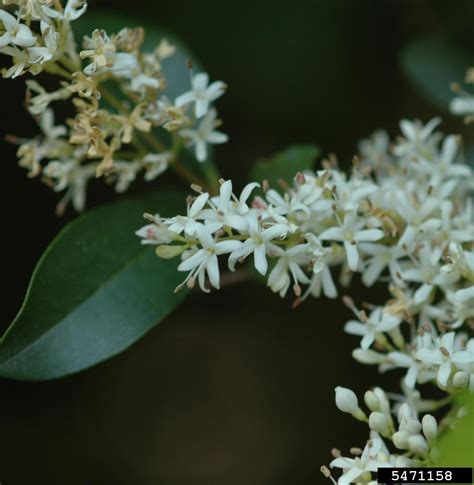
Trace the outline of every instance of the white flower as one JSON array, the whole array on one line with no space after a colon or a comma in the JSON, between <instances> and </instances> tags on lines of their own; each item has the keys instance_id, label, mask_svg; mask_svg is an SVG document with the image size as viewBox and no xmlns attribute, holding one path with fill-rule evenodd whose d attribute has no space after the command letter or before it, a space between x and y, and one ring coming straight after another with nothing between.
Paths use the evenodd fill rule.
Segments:
<instances>
[{"instance_id":1,"label":"white flower","mask_svg":"<svg viewBox=\"0 0 474 485\"><path fill-rule=\"evenodd\" d=\"M391 278L397 285L403 287L404 283L402 276L402 271L398 261L408 253L413 248L414 240L414 229L408 226L403 235L395 246L369 243L362 243L359 247L364 254L368 255L367 264L363 271L362 280L365 285L370 287L378 280L386 267L388 267Z\"/></svg>"},{"instance_id":2,"label":"white flower","mask_svg":"<svg viewBox=\"0 0 474 485\"><path fill-rule=\"evenodd\" d=\"M58 32L50 25L43 21L42 21L40 25L43 40L45 45L43 46L35 46L28 49L29 54L31 63L38 63L42 64L51 60L55 54L58 48L58 43L60 36Z\"/></svg>"},{"instance_id":3,"label":"white flower","mask_svg":"<svg viewBox=\"0 0 474 485\"><path fill-rule=\"evenodd\" d=\"M348 265L352 271L356 271L359 263L359 256L357 248L357 244L361 242L372 241L376 241L384 237L384 232L379 229L363 229L365 222L362 220L357 220L356 214L352 212L346 213L343 221L340 227L332 227L322 232L318 237L322 240L330 240L343 242L346 253Z\"/></svg>"},{"instance_id":4,"label":"white flower","mask_svg":"<svg viewBox=\"0 0 474 485\"><path fill-rule=\"evenodd\" d=\"M176 98L175 104L178 108L190 103L195 103L195 114L197 118L201 118L208 112L210 103L211 103L218 98L225 92L226 86L222 81L216 81L209 85L209 76L205 73L198 73L192 77L192 89Z\"/></svg>"},{"instance_id":5,"label":"white flower","mask_svg":"<svg viewBox=\"0 0 474 485\"><path fill-rule=\"evenodd\" d=\"M437 142L439 138L438 134L433 134L434 129L441 123L441 119L437 117L432 119L424 127L420 121L412 122L408 120L402 120L400 123L400 128L405 138L400 139L394 149L394 154L400 157L408 156L418 152L422 148L423 152L430 150Z\"/></svg>"},{"instance_id":6,"label":"white flower","mask_svg":"<svg viewBox=\"0 0 474 485\"><path fill-rule=\"evenodd\" d=\"M95 164L91 164L82 166L75 160L56 161L48 162L48 164L44 169L44 176L57 180L53 190L58 192L68 188L67 192L61 201L59 206L65 207L70 200L75 210L80 211L85 209L87 182L95 175Z\"/></svg>"},{"instance_id":7,"label":"white flower","mask_svg":"<svg viewBox=\"0 0 474 485\"><path fill-rule=\"evenodd\" d=\"M115 160L114 163L115 170L114 175L117 180L115 186L116 192L121 193L125 192L129 187L132 182L136 179L137 172L141 169L141 162L131 161L132 162L127 161Z\"/></svg>"},{"instance_id":8,"label":"white flower","mask_svg":"<svg viewBox=\"0 0 474 485\"><path fill-rule=\"evenodd\" d=\"M147 89L156 90L160 89L160 81L155 77L149 76L142 73L138 73L132 77L130 84L131 91L143 94L145 94Z\"/></svg>"},{"instance_id":9,"label":"white flower","mask_svg":"<svg viewBox=\"0 0 474 485\"><path fill-rule=\"evenodd\" d=\"M27 68L29 62L28 49L20 49L15 46L8 46L1 49L1 53L12 57L13 65L8 68L4 68L2 72L3 77L13 79L23 74Z\"/></svg>"},{"instance_id":10,"label":"white flower","mask_svg":"<svg viewBox=\"0 0 474 485\"><path fill-rule=\"evenodd\" d=\"M28 26L21 23L20 18L16 18L12 15L2 8L0 11L0 17L5 29L5 33L0 36L0 48L6 47L7 45L12 44L22 47L31 47L37 43L37 39Z\"/></svg>"},{"instance_id":11,"label":"white flower","mask_svg":"<svg viewBox=\"0 0 474 485\"><path fill-rule=\"evenodd\" d=\"M464 355L462 361L458 357L456 365L459 369L466 374L462 379L466 382L465 386L469 385L469 390L474 393L474 338L472 338L468 341L465 352L469 355Z\"/></svg>"},{"instance_id":12,"label":"white flower","mask_svg":"<svg viewBox=\"0 0 474 485\"><path fill-rule=\"evenodd\" d=\"M145 168L146 172L144 177L146 181L150 181L154 179L161 174L166 171L170 162L172 158L172 154L169 152L165 152L157 154L147 154L143 159L143 164Z\"/></svg>"},{"instance_id":13,"label":"white flower","mask_svg":"<svg viewBox=\"0 0 474 485\"><path fill-rule=\"evenodd\" d=\"M361 456L353 458L341 457L334 459L330 464L331 468L335 467L342 468L344 472L338 481L338 485L348 485L352 483L368 482L371 478L371 472L377 472L378 467L387 467L391 465L386 462L379 461L378 456L385 448L381 439L379 438L375 438L368 441Z\"/></svg>"},{"instance_id":14,"label":"white flower","mask_svg":"<svg viewBox=\"0 0 474 485\"><path fill-rule=\"evenodd\" d=\"M401 319L384 311L383 307L378 307L373 310L368 318L362 322L352 320L346 323L344 329L349 334L361 336L363 337L360 344L362 349L368 349L376 339L378 334L385 332L388 332L396 328L401 323Z\"/></svg>"},{"instance_id":15,"label":"white flower","mask_svg":"<svg viewBox=\"0 0 474 485\"><path fill-rule=\"evenodd\" d=\"M448 386L448 381L451 375L453 369L453 365L460 368L460 366L471 365L474 361L474 354L465 350L455 350L455 334L453 331L442 336L436 349L421 349L417 351L417 358L427 365L432 365L438 367L437 376L437 380L439 385L444 388Z\"/></svg>"},{"instance_id":16,"label":"white flower","mask_svg":"<svg viewBox=\"0 0 474 485\"><path fill-rule=\"evenodd\" d=\"M44 6L43 9L44 13L51 18L58 19L69 22L77 19L84 14L87 8L87 2L84 0L67 0L66 6L65 6L63 11L59 11L53 8L48 6Z\"/></svg>"},{"instance_id":17,"label":"white flower","mask_svg":"<svg viewBox=\"0 0 474 485\"><path fill-rule=\"evenodd\" d=\"M427 243L418 250L418 261L415 261L416 265L411 263L402 270L402 276L404 280L423 283L416 291L414 295L414 300L415 304L420 304L428 299L435 285L442 285L457 277L455 275L441 272L439 262L442 252L433 250Z\"/></svg>"},{"instance_id":18,"label":"white flower","mask_svg":"<svg viewBox=\"0 0 474 485\"><path fill-rule=\"evenodd\" d=\"M30 99L28 109L32 115L39 115L44 112L53 101L66 99L71 96L71 92L67 89L60 89L56 91L52 92L47 92L39 83L34 80L26 80L26 84L29 90L38 94Z\"/></svg>"},{"instance_id":19,"label":"white flower","mask_svg":"<svg viewBox=\"0 0 474 485\"><path fill-rule=\"evenodd\" d=\"M203 225L196 227L196 234L202 248L197 251L182 262L178 267L178 271L189 271L190 273L182 284L188 283L192 287L196 278L202 291L209 292L205 285L205 277L207 272L210 284L218 290L220 281L218 261L217 256L229 253L239 248L242 244L240 241L232 240L216 242L209 231Z\"/></svg>"},{"instance_id":20,"label":"white flower","mask_svg":"<svg viewBox=\"0 0 474 485\"><path fill-rule=\"evenodd\" d=\"M378 167L389 160L389 151L390 141L388 133L383 130L377 130L372 134L370 138L361 141L358 146L362 161L368 163L373 166Z\"/></svg>"},{"instance_id":21,"label":"white flower","mask_svg":"<svg viewBox=\"0 0 474 485\"><path fill-rule=\"evenodd\" d=\"M246 230L248 226L247 219L238 213L237 210L242 202L237 202L237 205L233 199L232 187L232 182L228 180L221 184L220 189L220 195L217 197L212 199L208 204L211 208L202 210L201 216L205 221L206 226L211 232L215 232L221 228L227 226L242 232ZM244 204L247 198L243 202Z\"/></svg>"},{"instance_id":22,"label":"white flower","mask_svg":"<svg viewBox=\"0 0 474 485\"><path fill-rule=\"evenodd\" d=\"M331 274L330 268L325 264L322 269L318 272L314 272L311 276L311 280L306 292L303 296L303 300L310 294L317 298L323 293L326 297L332 299L337 297L337 289Z\"/></svg>"},{"instance_id":23,"label":"white flower","mask_svg":"<svg viewBox=\"0 0 474 485\"><path fill-rule=\"evenodd\" d=\"M144 226L134 233L139 237L142 238L141 244L148 245L167 244L173 240L173 235L166 226L163 222L159 214L155 214L153 217L153 223Z\"/></svg>"},{"instance_id":24,"label":"white flower","mask_svg":"<svg viewBox=\"0 0 474 485\"><path fill-rule=\"evenodd\" d=\"M104 30L95 29L91 37L85 37L83 43L85 49L79 53L82 59L91 58L92 62L84 68L84 73L91 76L102 74L106 72L110 72L119 77L131 77L138 64L136 56L132 54L123 52L117 53L115 45Z\"/></svg>"},{"instance_id":25,"label":"white flower","mask_svg":"<svg viewBox=\"0 0 474 485\"><path fill-rule=\"evenodd\" d=\"M234 270L236 262L241 258L245 258L253 253L254 257L254 263L255 267L260 274L265 275L268 267L266 256L267 247L270 241L286 236L288 229L286 225L280 224L273 225L267 228L263 228L254 212L247 214L249 239L245 240L242 247L232 252L229 258L229 269Z\"/></svg>"},{"instance_id":26,"label":"white flower","mask_svg":"<svg viewBox=\"0 0 474 485\"><path fill-rule=\"evenodd\" d=\"M376 185L360 178L356 174L347 181L344 173L333 170L331 172L331 179L327 183L328 189L330 189L335 199L342 210L346 212L356 212L359 205L362 200L376 193L379 189Z\"/></svg>"},{"instance_id":27,"label":"white flower","mask_svg":"<svg viewBox=\"0 0 474 485\"><path fill-rule=\"evenodd\" d=\"M273 244L270 248L272 256L279 258L269 275L267 284L275 293L279 293L281 297L285 296L292 279L294 284L294 289L298 297L300 290L299 283L306 284L311 282L299 265L304 265L308 263L308 256L309 244L300 244L285 250Z\"/></svg>"},{"instance_id":28,"label":"white flower","mask_svg":"<svg viewBox=\"0 0 474 485\"><path fill-rule=\"evenodd\" d=\"M187 216L178 215L165 221L169 228L169 230L178 234L180 234L184 231L187 236L194 236L198 227L202 224L196 221L201 217L200 213L210 197L208 193L202 193L192 203L188 202L187 205Z\"/></svg>"},{"instance_id":29,"label":"white flower","mask_svg":"<svg viewBox=\"0 0 474 485\"><path fill-rule=\"evenodd\" d=\"M216 120L217 112L212 108L199 123L196 129L182 129L180 132L181 136L189 140L189 145L194 145L196 157L198 161L203 162L207 159L208 154L207 147L208 144L220 144L228 142L228 136L222 132L214 130L217 124Z\"/></svg>"}]
</instances>

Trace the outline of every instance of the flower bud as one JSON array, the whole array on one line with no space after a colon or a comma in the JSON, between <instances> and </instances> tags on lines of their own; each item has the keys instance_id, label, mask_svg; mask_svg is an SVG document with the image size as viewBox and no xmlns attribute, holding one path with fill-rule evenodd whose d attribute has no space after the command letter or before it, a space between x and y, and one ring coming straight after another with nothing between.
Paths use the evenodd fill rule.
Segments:
<instances>
[{"instance_id":1,"label":"flower bud","mask_svg":"<svg viewBox=\"0 0 474 485\"><path fill-rule=\"evenodd\" d=\"M429 451L429 447L425 439L421 434L416 434L418 435L413 435L409 437L408 442L410 451L411 451L416 454L423 455L424 455Z\"/></svg>"},{"instance_id":2,"label":"flower bud","mask_svg":"<svg viewBox=\"0 0 474 485\"><path fill-rule=\"evenodd\" d=\"M163 259L170 259L175 257L183 253L185 246L183 245L159 245L156 249L155 251L157 256Z\"/></svg>"},{"instance_id":3,"label":"flower bud","mask_svg":"<svg viewBox=\"0 0 474 485\"><path fill-rule=\"evenodd\" d=\"M380 434L385 435L389 432L389 428L388 421L386 417L383 413L379 412L372 412L369 417L369 427L373 430Z\"/></svg>"},{"instance_id":4,"label":"flower bud","mask_svg":"<svg viewBox=\"0 0 474 485\"><path fill-rule=\"evenodd\" d=\"M336 394L335 399L336 405L341 411L352 415L358 419L363 419L365 416L363 412L358 405L358 401L357 397L353 391L349 389L338 386L334 389Z\"/></svg>"},{"instance_id":5,"label":"flower bud","mask_svg":"<svg viewBox=\"0 0 474 485\"><path fill-rule=\"evenodd\" d=\"M380 403L380 411L387 416L390 416L390 403L388 398L385 392L382 388L377 387L372 390L378 399Z\"/></svg>"},{"instance_id":6,"label":"flower bud","mask_svg":"<svg viewBox=\"0 0 474 485\"><path fill-rule=\"evenodd\" d=\"M370 349L365 350L360 348L356 348L358 349L353 350L352 355L355 360L363 364L367 364L369 365L382 363L380 362L384 360L384 356Z\"/></svg>"},{"instance_id":7,"label":"flower bud","mask_svg":"<svg viewBox=\"0 0 474 485\"><path fill-rule=\"evenodd\" d=\"M401 422L399 429L402 430L406 431L411 435L415 435L420 433L422 427L421 424L417 418L409 417L404 417Z\"/></svg>"},{"instance_id":8,"label":"flower bud","mask_svg":"<svg viewBox=\"0 0 474 485\"><path fill-rule=\"evenodd\" d=\"M466 388L469 384L470 377L469 376L468 372L464 371L459 371L454 374L453 378L452 383L455 388Z\"/></svg>"},{"instance_id":9,"label":"flower bud","mask_svg":"<svg viewBox=\"0 0 474 485\"><path fill-rule=\"evenodd\" d=\"M400 406L400 407L397 414L398 421L400 425L404 418L413 417L414 413L410 406L406 403L405 403Z\"/></svg>"},{"instance_id":10,"label":"flower bud","mask_svg":"<svg viewBox=\"0 0 474 485\"><path fill-rule=\"evenodd\" d=\"M422 427L423 433L428 441L428 442L433 441L437 438L438 427L436 419L431 415L427 414L423 417L422 422Z\"/></svg>"},{"instance_id":11,"label":"flower bud","mask_svg":"<svg viewBox=\"0 0 474 485\"><path fill-rule=\"evenodd\" d=\"M364 401L368 408L372 411L379 411L380 409L380 402L374 392L369 390L364 395Z\"/></svg>"},{"instance_id":12,"label":"flower bud","mask_svg":"<svg viewBox=\"0 0 474 485\"><path fill-rule=\"evenodd\" d=\"M407 449L409 445L408 446L409 433L405 430L401 430L393 434L392 439L393 442L395 446L399 449Z\"/></svg>"}]
</instances>

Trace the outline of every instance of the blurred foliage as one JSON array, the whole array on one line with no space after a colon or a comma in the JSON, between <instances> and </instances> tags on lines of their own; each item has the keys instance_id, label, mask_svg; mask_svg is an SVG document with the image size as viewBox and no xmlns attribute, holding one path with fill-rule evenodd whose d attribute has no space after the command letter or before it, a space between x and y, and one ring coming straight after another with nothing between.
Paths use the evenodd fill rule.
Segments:
<instances>
[{"instance_id":1,"label":"blurred foliage","mask_svg":"<svg viewBox=\"0 0 474 485\"><path fill-rule=\"evenodd\" d=\"M454 428L447 431L440 440L439 449L440 455L435 466L446 467L474 467L474 394L466 393L458 399L458 405L465 407L465 414L459 421L455 423Z\"/></svg>"},{"instance_id":2,"label":"blurred foliage","mask_svg":"<svg viewBox=\"0 0 474 485\"><path fill-rule=\"evenodd\" d=\"M473 63L474 55L460 48L443 36L431 36L418 39L407 46L403 51L401 57L401 63L405 73L421 94L440 108L444 115L449 109L449 103L454 95L449 88L450 84L454 82L462 83L468 67Z\"/></svg>"}]
</instances>

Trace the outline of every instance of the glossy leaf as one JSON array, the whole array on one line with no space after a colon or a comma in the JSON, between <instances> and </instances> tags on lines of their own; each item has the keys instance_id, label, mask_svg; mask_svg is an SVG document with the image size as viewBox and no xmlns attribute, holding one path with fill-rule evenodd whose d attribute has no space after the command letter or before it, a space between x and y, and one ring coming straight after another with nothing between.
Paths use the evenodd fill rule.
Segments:
<instances>
[{"instance_id":1,"label":"glossy leaf","mask_svg":"<svg viewBox=\"0 0 474 485\"><path fill-rule=\"evenodd\" d=\"M134 232L144 223L142 218L143 212L158 211L164 215L171 215L182 209L184 197L180 194L159 193L122 201L90 211L67 225L46 250L35 270L22 308L0 344L0 376L21 380L44 380L60 377L79 371L111 357L128 347L169 314L184 298L186 290L176 294L172 291L183 278L176 270L177 261L164 261L157 258L151 246L142 246Z\"/></svg>"}]
</instances>

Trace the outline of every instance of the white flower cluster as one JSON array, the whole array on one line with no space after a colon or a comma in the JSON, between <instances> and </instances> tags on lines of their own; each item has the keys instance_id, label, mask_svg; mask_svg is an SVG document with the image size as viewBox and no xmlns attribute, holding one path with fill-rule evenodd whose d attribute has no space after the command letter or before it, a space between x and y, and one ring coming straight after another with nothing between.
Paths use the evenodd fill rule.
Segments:
<instances>
[{"instance_id":1,"label":"white flower cluster","mask_svg":"<svg viewBox=\"0 0 474 485\"><path fill-rule=\"evenodd\" d=\"M182 257L177 270L189 273L183 283L192 288L197 280L203 292L220 286L219 255L227 255L227 268L233 272L236 265L252 255L256 271L267 277L267 286L284 297L291 286L298 304L310 295L334 298L338 293L334 272L340 267L339 284L347 286L355 272L360 273L362 281L368 288L378 282L386 283L392 297L383 305L365 304L361 311L348 296L343 300L357 317L345 324L345 332L361 337L360 346L352 354L359 362L378 365L381 372L398 368L406 372L402 385L405 402L398 412L398 428L394 424L387 398L380 389L366 394L366 402L372 413L367 417L358 407L356 397L338 387L338 407L369 423L372 437L359 458L336 458L331 466L342 468L344 473L337 483L372 483L371 473L382 463L399 466L426 465L436 432L436 421L429 415L418 421L417 412L438 408L445 400L428 404L420 399L416 385L431 382L451 395L464 388L474 389L474 339L468 335L474 321L474 215L472 205L474 181L471 169L461 161L459 136L451 135L444 137L435 130L441 120L434 119L425 125L404 120L400 124L402 135L392 146L385 132L377 132L372 139L362 142L350 176L339 170L334 160L323 162L323 170L296 174L293 185L280 192L262 182L263 196L249 197L261 185L254 182L247 185L239 196L233 194L231 181L221 181L220 194L214 197L194 186L198 197L188 199L186 214L168 218L146 215L151 223L137 232L145 244L157 244L156 254L162 258ZM380 437L391 440L395 447L405 451L400 455L389 454Z\"/></svg>"},{"instance_id":2,"label":"white flower cluster","mask_svg":"<svg viewBox=\"0 0 474 485\"><path fill-rule=\"evenodd\" d=\"M3 71L5 77L16 77L28 71L35 75L43 70L62 79L58 90L49 93L35 80L27 80L27 104L31 114L38 117L44 136L29 140L9 137L19 145L20 166L27 168L31 177L40 175L58 191L68 191L58 206L60 212L70 200L77 211L84 209L87 185L91 178L105 175L107 182L115 184L117 192L124 192L141 171L146 181L153 180L169 167L182 174L187 172L180 165L179 156L185 146L192 148L198 161L205 162L208 157L208 145L225 143L228 136L216 129L221 124L212 103L224 93L226 85L219 81L210 83L207 73L191 74L191 89L171 101L166 95L167 82L162 66L175 52L175 47L165 39L150 53L142 49L145 34L142 28L125 28L112 36L99 28L82 40L83 50L78 49L69 23L85 13L88 4L82 0L68 0L64 6L57 0L4 0L0 13L0 53L10 55L14 61L12 67ZM50 104L71 98L77 115L64 125L54 126ZM170 132L171 136L162 137L164 129ZM17 9L11 13L6 9L11 5Z\"/></svg>"},{"instance_id":3,"label":"white flower cluster","mask_svg":"<svg viewBox=\"0 0 474 485\"><path fill-rule=\"evenodd\" d=\"M74 62L68 56L74 52L74 40L68 27L69 23L77 19L86 11L87 5L85 1L77 0L68 0L64 8L59 9L60 4L51 0L3 0L0 12L0 19L3 29L0 38L0 53L12 57L12 67L3 70L3 76L15 78L28 71L36 75L64 54L64 62ZM17 7L13 15L5 9L9 4Z\"/></svg>"},{"instance_id":4,"label":"white flower cluster","mask_svg":"<svg viewBox=\"0 0 474 485\"><path fill-rule=\"evenodd\" d=\"M367 423L370 431L370 437L364 449L354 448L350 450L353 457L344 457L339 450L333 448L332 453L334 457L330 464L330 468L337 468L342 470L342 474L336 481L327 467L322 467L322 472L335 483L342 485L347 485L351 483L362 483L377 484L376 473L379 468L390 467L404 468L409 467L421 467L436 457L436 444L438 435L442 430L433 414L424 414L421 419L418 412L430 409L436 409L436 403L426 401L406 402L400 397L396 396L398 402L391 404L388 396L380 387L367 391L364 395L364 401L369 411L368 415L360 408L357 397L352 390L336 386L335 393L336 406L343 412L350 414L358 420Z\"/></svg>"}]
</instances>

